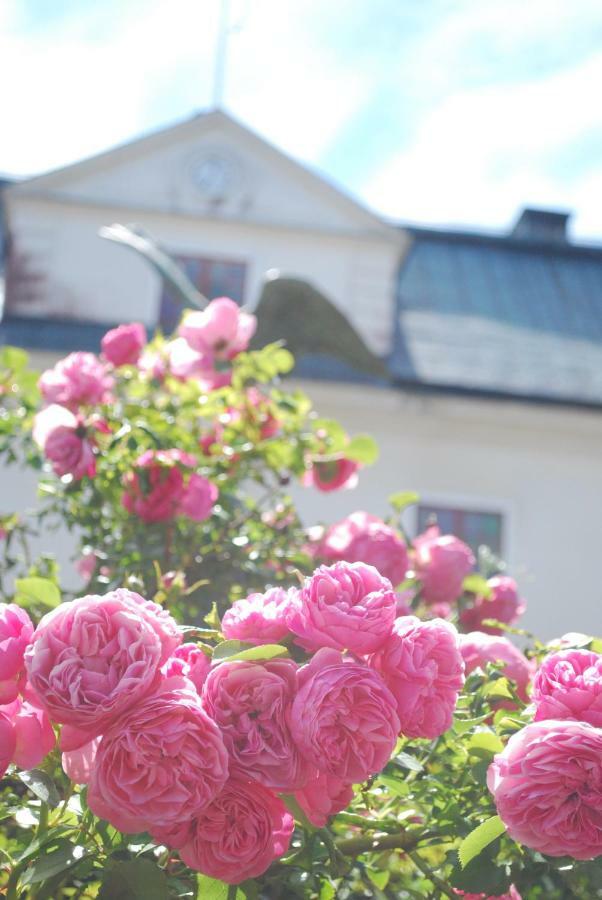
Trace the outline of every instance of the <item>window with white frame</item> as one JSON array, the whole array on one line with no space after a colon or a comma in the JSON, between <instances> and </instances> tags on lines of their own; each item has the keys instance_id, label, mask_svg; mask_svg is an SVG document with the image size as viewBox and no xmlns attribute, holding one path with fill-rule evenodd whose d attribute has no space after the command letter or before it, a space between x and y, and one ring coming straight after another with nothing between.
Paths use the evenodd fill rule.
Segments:
<instances>
[{"instance_id":1,"label":"window with white frame","mask_svg":"<svg viewBox=\"0 0 602 900\"><path fill-rule=\"evenodd\" d=\"M497 555L501 555L504 549L504 515L498 511L475 510L435 504L421 503L417 510L417 533L422 533L429 525L437 524L443 534L453 534L462 540L472 548L475 553L480 545L486 545Z\"/></svg>"},{"instance_id":2,"label":"window with white frame","mask_svg":"<svg viewBox=\"0 0 602 900\"><path fill-rule=\"evenodd\" d=\"M246 264L240 261L176 255L175 260L186 273L197 289L210 300L225 295L240 304L243 303L246 272ZM166 288L161 299L159 325L165 333L171 333L179 322L182 312L181 302Z\"/></svg>"}]
</instances>

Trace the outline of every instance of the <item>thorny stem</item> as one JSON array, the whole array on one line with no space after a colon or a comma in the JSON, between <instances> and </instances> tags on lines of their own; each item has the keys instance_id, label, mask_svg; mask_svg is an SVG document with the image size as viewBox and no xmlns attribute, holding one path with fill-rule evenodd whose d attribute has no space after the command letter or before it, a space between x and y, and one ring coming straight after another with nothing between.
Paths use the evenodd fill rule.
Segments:
<instances>
[{"instance_id":1,"label":"thorny stem","mask_svg":"<svg viewBox=\"0 0 602 900\"><path fill-rule=\"evenodd\" d=\"M436 887L446 896L452 898L456 897L453 890L446 885L431 869L426 862L422 859L418 853L411 851L408 854L409 858L413 861L416 866L432 883Z\"/></svg>"},{"instance_id":2,"label":"thorny stem","mask_svg":"<svg viewBox=\"0 0 602 900\"><path fill-rule=\"evenodd\" d=\"M337 850L341 853L348 856L356 856L363 853L370 852L377 852L392 849L400 849L408 852L414 849L418 845L419 841L424 839L427 835L411 836L404 832L394 834L389 834L378 836L365 836L347 839L336 842Z\"/></svg>"}]
</instances>

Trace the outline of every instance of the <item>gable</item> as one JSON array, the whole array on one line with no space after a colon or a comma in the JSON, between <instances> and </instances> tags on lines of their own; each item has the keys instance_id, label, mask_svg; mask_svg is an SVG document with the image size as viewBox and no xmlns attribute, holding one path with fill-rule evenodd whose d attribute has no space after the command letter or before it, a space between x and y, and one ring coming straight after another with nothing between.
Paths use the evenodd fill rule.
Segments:
<instances>
[{"instance_id":1,"label":"gable","mask_svg":"<svg viewBox=\"0 0 602 900\"><path fill-rule=\"evenodd\" d=\"M323 179L287 157L224 113L214 112L199 116L173 127L78 164L21 183L12 190L13 195L30 194L41 195L75 203L130 208L134 217L136 211L149 211L359 235L375 233L385 235L392 230L366 209Z\"/></svg>"}]
</instances>

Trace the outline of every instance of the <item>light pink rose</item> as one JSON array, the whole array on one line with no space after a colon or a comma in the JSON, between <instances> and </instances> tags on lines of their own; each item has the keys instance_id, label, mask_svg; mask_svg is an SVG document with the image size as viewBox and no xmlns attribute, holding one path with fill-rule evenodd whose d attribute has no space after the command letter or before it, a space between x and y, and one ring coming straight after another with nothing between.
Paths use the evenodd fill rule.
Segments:
<instances>
[{"instance_id":1,"label":"light pink rose","mask_svg":"<svg viewBox=\"0 0 602 900\"><path fill-rule=\"evenodd\" d=\"M71 475L75 481L85 476L94 477L96 466L92 441L87 437L88 431L81 417L76 416L66 407L55 404L51 404L35 415L33 429L33 437L47 459L52 463L55 474L60 476Z\"/></svg>"},{"instance_id":2,"label":"light pink rose","mask_svg":"<svg viewBox=\"0 0 602 900\"><path fill-rule=\"evenodd\" d=\"M162 668L162 673L167 677L178 676L188 678L193 684L196 690L200 693L204 682L212 665L209 658L195 643L182 643L173 653Z\"/></svg>"},{"instance_id":3,"label":"light pink rose","mask_svg":"<svg viewBox=\"0 0 602 900\"><path fill-rule=\"evenodd\" d=\"M75 569L86 584L90 581L95 572L97 564L97 557L95 551L91 549L87 549L79 559L75 563Z\"/></svg>"},{"instance_id":4,"label":"light pink rose","mask_svg":"<svg viewBox=\"0 0 602 900\"><path fill-rule=\"evenodd\" d=\"M391 632L396 612L396 598L389 580L380 575L374 567L359 562L355 563L340 562L330 566L320 566L306 582L301 590L292 594L286 615L289 628L297 637L296 643L310 651L323 647L350 650L361 655L375 651L386 639Z\"/></svg>"},{"instance_id":5,"label":"light pink rose","mask_svg":"<svg viewBox=\"0 0 602 900\"><path fill-rule=\"evenodd\" d=\"M25 653L26 668L33 689L53 721L69 724L88 732L90 737L100 734L117 718L153 689L161 678L159 670L182 640L176 623L166 611L129 590L119 589L102 596L90 595L61 605L42 618Z\"/></svg>"},{"instance_id":6,"label":"light pink rose","mask_svg":"<svg viewBox=\"0 0 602 900\"><path fill-rule=\"evenodd\" d=\"M519 696L527 703L528 699L527 689L531 680L532 668L530 663L521 651L516 648L506 637L490 635L483 632L477 631L459 635L460 648L465 665L466 676L477 667L486 668L488 663L503 663L502 673L510 680L514 682Z\"/></svg>"},{"instance_id":7,"label":"light pink rose","mask_svg":"<svg viewBox=\"0 0 602 900\"><path fill-rule=\"evenodd\" d=\"M165 828L193 818L204 810L222 790L228 777L228 757L218 726L204 713L198 696L185 678L164 679L157 691L132 707L124 718L105 733L99 744L89 784L87 802L94 814L105 819L121 831L131 833L147 830L153 827Z\"/></svg>"},{"instance_id":8,"label":"light pink rose","mask_svg":"<svg viewBox=\"0 0 602 900\"><path fill-rule=\"evenodd\" d=\"M454 893L465 898L465 900L522 900L521 896L515 887L511 885L508 892L502 895L489 895L482 893L474 894L476 893L468 893L458 889L454 889Z\"/></svg>"},{"instance_id":9,"label":"light pink rose","mask_svg":"<svg viewBox=\"0 0 602 900\"><path fill-rule=\"evenodd\" d=\"M101 346L103 356L116 367L128 364L132 366L136 364L146 343L146 329L141 323L132 323L130 324L123 324L107 332L102 339Z\"/></svg>"},{"instance_id":10,"label":"light pink rose","mask_svg":"<svg viewBox=\"0 0 602 900\"><path fill-rule=\"evenodd\" d=\"M284 855L288 849L294 828L294 821L281 800L268 789L254 782L244 782L232 778L214 801L193 823L192 836L180 851L180 855L186 866L232 885L262 875L274 860Z\"/></svg>"},{"instance_id":11,"label":"light pink rose","mask_svg":"<svg viewBox=\"0 0 602 900\"><path fill-rule=\"evenodd\" d=\"M0 778L3 777L12 759L16 744L16 738L14 728L10 717L0 710Z\"/></svg>"},{"instance_id":12,"label":"light pink rose","mask_svg":"<svg viewBox=\"0 0 602 900\"><path fill-rule=\"evenodd\" d=\"M98 748L101 738L96 737L84 745L62 753L62 768L68 778L77 784L88 784L90 780L95 763Z\"/></svg>"},{"instance_id":13,"label":"light pink rose","mask_svg":"<svg viewBox=\"0 0 602 900\"><path fill-rule=\"evenodd\" d=\"M213 507L218 497L218 488L206 478L196 473L192 473L189 477L181 500L178 509L178 514L186 516L194 521L203 521L211 515Z\"/></svg>"},{"instance_id":14,"label":"light pink rose","mask_svg":"<svg viewBox=\"0 0 602 900\"><path fill-rule=\"evenodd\" d=\"M372 565L395 586L403 582L408 566L408 557L406 545L397 532L377 517L359 510L329 528L321 542L318 553L328 561L344 560L350 562L362 562Z\"/></svg>"},{"instance_id":15,"label":"light pink rose","mask_svg":"<svg viewBox=\"0 0 602 900\"><path fill-rule=\"evenodd\" d=\"M214 666L203 684L202 703L207 713L219 726L230 757L230 769L233 776L255 781L267 787L287 792L297 789L307 781L309 770L292 737L290 729L291 707L297 690L297 664L289 659L274 659L265 661L225 661Z\"/></svg>"},{"instance_id":16,"label":"light pink rose","mask_svg":"<svg viewBox=\"0 0 602 900\"><path fill-rule=\"evenodd\" d=\"M291 592L279 587L274 587L262 593L254 593L245 598L235 601L222 617L222 633L228 639L236 639L256 645L270 643L277 643L290 633L286 620L286 612L290 603Z\"/></svg>"},{"instance_id":17,"label":"light pink rose","mask_svg":"<svg viewBox=\"0 0 602 900\"><path fill-rule=\"evenodd\" d=\"M29 702L17 699L8 707L4 707L2 711L9 711L15 734L15 745L12 760L20 769L28 770L37 767L42 761L54 748L56 741L54 732L49 717L45 711Z\"/></svg>"},{"instance_id":18,"label":"light pink rose","mask_svg":"<svg viewBox=\"0 0 602 900\"><path fill-rule=\"evenodd\" d=\"M393 633L379 650L368 659L369 665L379 672L395 698L401 733L408 737L435 739L451 726L458 695L464 683L464 664L460 651L457 631L450 623L438 618L424 622L413 616L398 618L394 624Z\"/></svg>"},{"instance_id":19,"label":"light pink rose","mask_svg":"<svg viewBox=\"0 0 602 900\"><path fill-rule=\"evenodd\" d=\"M509 625L515 624L526 609L526 605L518 593L516 581L508 576L496 576L488 580L488 584L491 590L491 597L477 596L473 604L462 611L460 618L462 625L470 630L479 630L491 634L502 634L503 630L494 626L484 626L483 621L490 618Z\"/></svg>"},{"instance_id":20,"label":"light pink rose","mask_svg":"<svg viewBox=\"0 0 602 900\"><path fill-rule=\"evenodd\" d=\"M147 347L142 353L138 361L138 369L141 374L147 378L156 380L162 382L168 370L168 362L165 354L158 350Z\"/></svg>"},{"instance_id":21,"label":"light pink rose","mask_svg":"<svg viewBox=\"0 0 602 900\"><path fill-rule=\"evenodd\" d=\"M190 470L196 466L196 460L192 455L176 449L168 450L147 450L135 461L133 470L127 473L124 478L125 491L122 497L123 506L132 514L136 515L146 522L167 521L182 514L196 521L201 521L209 516L218 494L217 488L205 478Z\"/></svg>"},{"instance_id":22,"label":"light pink rose","mask_svg":"<svg viewBox=\"0 0 602 900\"><path fill-rule=\"evenodd\" d=\"M0 603L0 704L6 704L15 700L19 691L19 681L23 671L25 650L31 639L34 629L33 624L27 612L15 604Z\"/></svg>"},{"instance_id":23,"label":"light pink rose","mask_svg":"<svg viewBox=\"0 0 602 900\"><path fill-rule=\"evenodd\" d=\"M171 375L180 380L185 381L192 378L203 378L210 377L213 370L213 361L212 356L194 349L190 345L184 338L180 337L170 341L166 344L164 350L168 369Z\"/></svg>"},{"instance_id":24,"label":"light pink rose","mask_svg":"<svg viewBox=\"0 0 602 900\"><path fill-rule=\"evenodd\" d=\"M536 707L535 720L552 719L575 719L589 723L602 729L602 655L583 649L572 649L551 654L545 658L535 676L533 688L533 697Z\"/></svg>"},{"instance_id":25,"label":"light pink rose","mask_svg":"<svg viewBox=\"0 0 602 900\"><path fill-rule=\"evenodd\" d=\"M475 565L475 558L470 548L453 535L441 535L438 526L432 526L414 540L414 567L416 574L422 585L422 596L426 603L451 603L460 596L464 579Z\"/></svg>"},{"instance_id":26,"label":"light pink rose","mask_svg":"<svg viewBox=\"0 0 602 900\"><path fill-rule=\"evenodd\" d=\"M359 463L339 455L327 460L320 460L314 459L302 477L302 485L314 487L323 492L329 492L341 489L351 489L357 486L358 481Z\"/></svg>"},{"instance_id":27,"label":"light pink rose","mask_svg":"<svg viewBox=\"0 0 602 900\"><path fill-rule=\"evenodd\" d=\"M240 352L246 350L256 328L257 321L255 316L242 311L234 301L224 296L211 301L204 311L187 311L179 328L179 333L190 345L193 349L209 354L219 360L231 359Z\"/></svg>"},{"instance_id":28,"label":"light pink rose","mask_svg":"<svg viewBox=\"0 0 602 900\"><path fill-rule=\"evenodd\" d=\"M291 732L300 750L314 767L349 784L364 781L371 775L381 771L388 761L395 746L399 730L399 720L395 710L395 699L378 673L363 664L332 649L321 649L298 673L299 689L292 708L291 719Z\"/></svg>"},{"instance_id":29,"label":"light pink rose","mask_svg":"<svg viewBox=\"0 0 602 900\"><path fill-rule=\"evenodd\" d=\"M489 768L487 781L499 814L509 834L515 841L549 856L569 856L579 860L589 859L602 855L602 730L585 723L569 720L548 720L531 724L512 735L503 751L495 757Z\"/></svg>"},{"instance_id":30,"label":"light pink rose","mask_svg":"<svg viewBox=\"0 0 602 900\"><path fill-rule=\"evenodd\" d=\"M113 382L104 364L93 353L77 351L57 362L54 368L46 370L40 377L38 384L45 402L49 404L59 404L73 409L83 405L92 405L107 402Z\"/></svg>"},{"instance_id":31,"label":"light pink rose","mask_svg":"<svg viewBox=\"0 0 602 900\"><path fill-rule=\"evenodd\" d=\"M295 792L295 799L311 823L318 828L324 827L330 817L345 809L352 801L354 794L352 785L343 782L339 779L327 773L318 771L314 775L303 788Z\"/></svg>"}]
</instances>

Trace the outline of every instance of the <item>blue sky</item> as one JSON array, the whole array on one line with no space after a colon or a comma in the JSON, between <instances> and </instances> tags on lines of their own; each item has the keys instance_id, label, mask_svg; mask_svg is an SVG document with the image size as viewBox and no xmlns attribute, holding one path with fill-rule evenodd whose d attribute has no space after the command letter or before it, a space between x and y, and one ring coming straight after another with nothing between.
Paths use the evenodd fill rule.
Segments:
<instances>
[{"instance_id":1,"label":"blue sky","mask_svg":"<svg viewBox=\"0 0 602 900\"><path fill-rule=\"evenodd\" d=\"M507 228L522 203L573 209L575 235L602 241L602 6L599 0L281 0L230 0L232 32L229 40L225 100L228 109L286 151L316 167L381 212L397 219L431 223ZM2 138L0 142L0 173L29 175L70 162L207 107L211 101L218 0L2 0L0 7L0 83L2 87Z\"/></svg>"}]
</instances>

